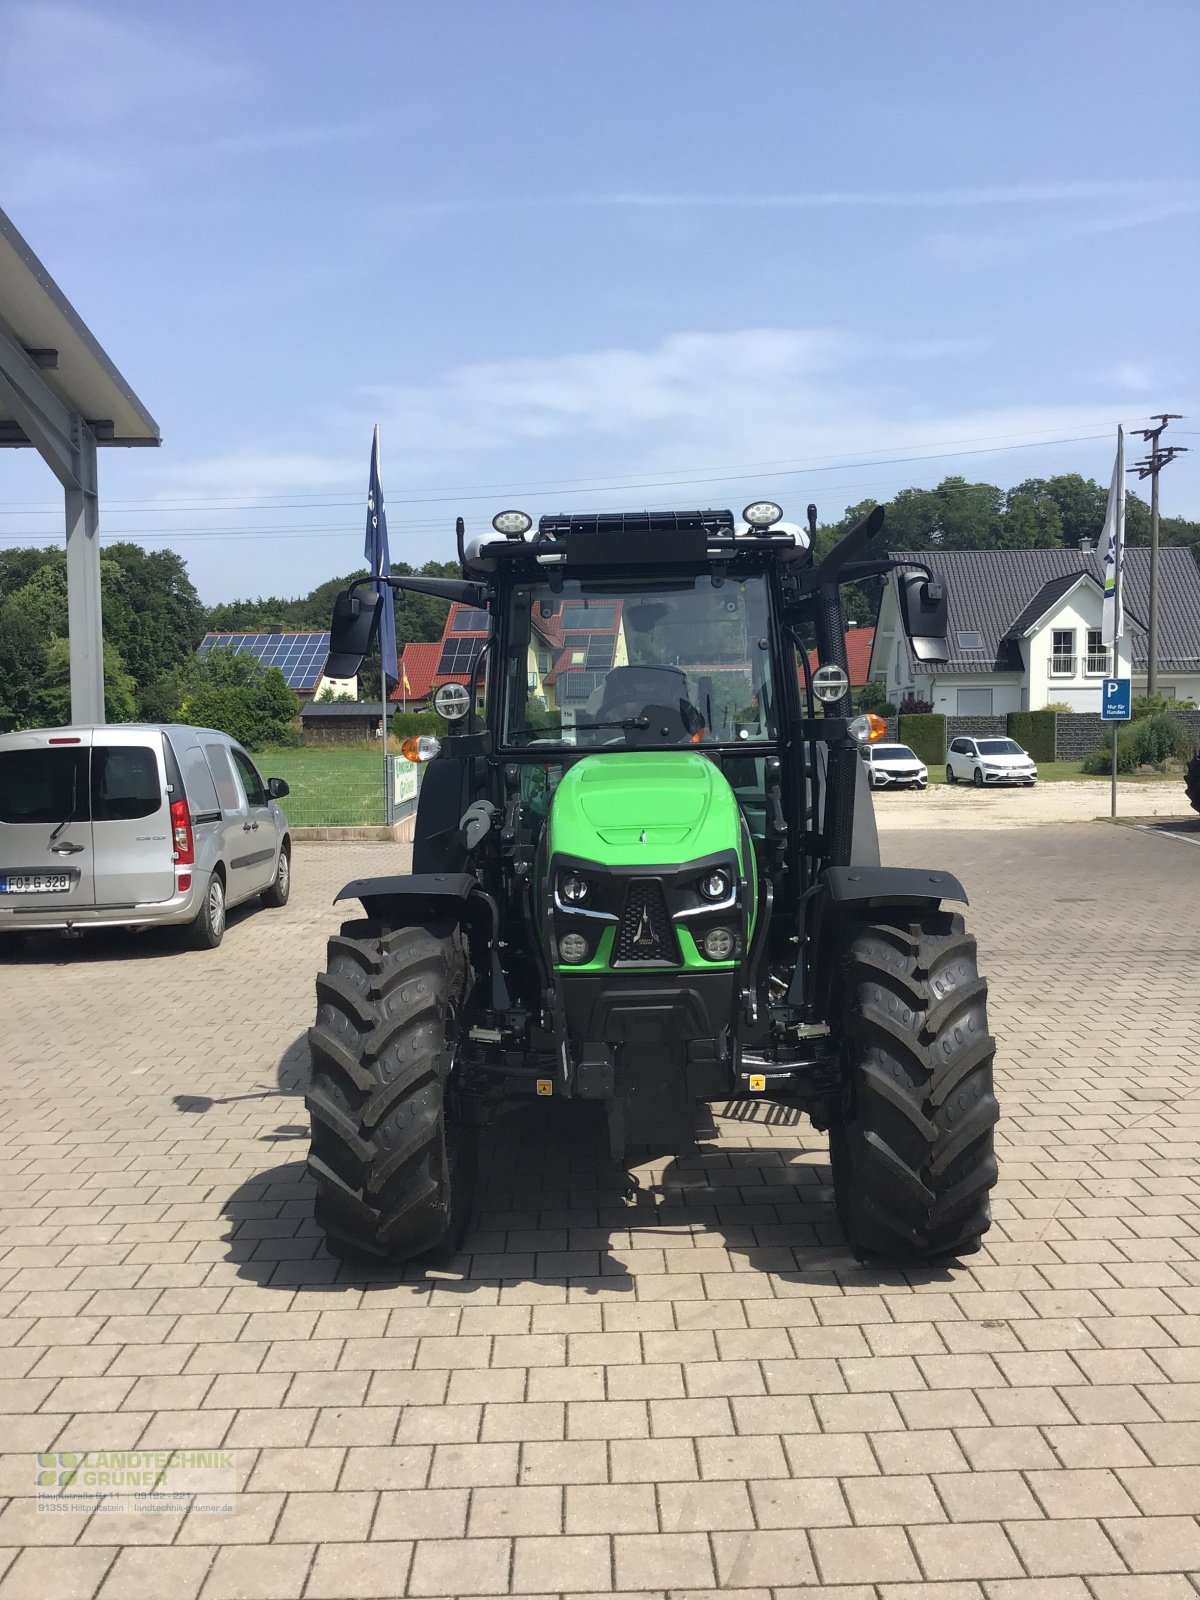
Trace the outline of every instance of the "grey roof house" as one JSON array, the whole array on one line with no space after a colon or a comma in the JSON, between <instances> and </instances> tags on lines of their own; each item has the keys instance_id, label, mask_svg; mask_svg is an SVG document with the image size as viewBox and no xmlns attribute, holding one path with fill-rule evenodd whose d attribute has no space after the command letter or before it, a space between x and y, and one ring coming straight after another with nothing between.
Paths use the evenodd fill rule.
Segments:
<instances>
[{"instance_id":1,"label":"grey roof house","mask_svg":"<svg viewBox=\"0 0 1200 1600\"><path fill-rule=\"evenodd\" d=\"M897 703L908 694L931 702L934 710L951 715L994 715L1064 702L1077 711L1098 711L1104 676L1133 676L1135 694L1145 690L1149 594L1149 550L1126 548L1123 586L1125 625L1117 667L1101 641L1102 572L1094 551L1060 549L892 552L894 560L926 563L946 579L948 589L950 662L940 667L913 661L899 618L897 575L892 573L883 592L871 661L871 679L886 684L889 699ZM1188 548L1174 547L1159 550L1159 691L1179 699L1200 700L1200 568Z\"/></svg>"}]
</instances>

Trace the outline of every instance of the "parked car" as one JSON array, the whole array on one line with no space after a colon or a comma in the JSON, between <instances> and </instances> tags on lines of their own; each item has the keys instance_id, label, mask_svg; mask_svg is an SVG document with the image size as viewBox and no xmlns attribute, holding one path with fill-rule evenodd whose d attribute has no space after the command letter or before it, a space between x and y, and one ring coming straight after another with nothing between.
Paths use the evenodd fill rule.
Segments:
<instances>
[{"instance_id":1,"label":"parked car","mask_svg":"<svg viewBox=\"0 0 1200 1600\"><path fill-rule=\"evenodd\" d=\"M1038 775L1036 765L1028 753L1014 740L1001 737L959 737L950 743L947 754L946 779L950 785L958 781L971 782L978 787L1003 784L1020 784L1031 786L1036 783Z\"/></svg>"},{"instance_id":2,"label":"parked car","mask_svg":"<svg viewBox=\"0 0 1200 1600\"><path fill-rule=\"evenodd\" d=\"M925 790L928 782L928 769L910 748L899 743L861 746L861 757L866 768L869 786L873 789L896 788L914 788Z\"/></svg>"},{"instance_id":3,"label":"parked car","mask_svg":"<svg viewBox=\"0 0 1200 1600\"><path fill-rule=\"evenodd\" d=\"M267 905L282 907L289 899L291 846L286 817L276 802L289 791L277 777L264 781L250 757L232 738L220 732L186 725L128 725L29 730L0 736L0 937L40 930L183 924L194 944L211 950L221 943L228 909L259 894Z\"/></svg>"}]
</instances>

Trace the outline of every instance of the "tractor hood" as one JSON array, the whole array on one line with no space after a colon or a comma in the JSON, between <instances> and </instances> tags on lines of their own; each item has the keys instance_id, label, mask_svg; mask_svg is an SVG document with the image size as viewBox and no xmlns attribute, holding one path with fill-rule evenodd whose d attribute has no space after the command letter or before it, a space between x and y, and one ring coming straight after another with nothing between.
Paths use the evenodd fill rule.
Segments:
<instances>
[{"instance_id":1,"label":"tractor hood","mask_svg":"<svg viewBox=\"0 0 1200 1600\"><path fill-rule=\"evenodd\" d=\"M722 773L712 762L692 750L598 755L585 758L566 771L555 792L550 819L550 853L597 861L614 867L677 863L733 849L740 853L740 814L734 794Z\"/></svg>"}]
</instances>

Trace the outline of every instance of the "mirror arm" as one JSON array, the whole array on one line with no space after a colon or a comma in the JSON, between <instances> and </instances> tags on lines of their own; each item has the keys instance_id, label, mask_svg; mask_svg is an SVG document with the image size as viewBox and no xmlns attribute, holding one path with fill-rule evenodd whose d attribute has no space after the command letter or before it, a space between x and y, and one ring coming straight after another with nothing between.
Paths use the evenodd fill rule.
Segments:
<instances>
[{"instance_id":1,"label":"mirror arm","mask_svg":"<svg viewBox=\"0 0 1200 1600\"><path fill-rule=\"evenodd\" d=\"M449 601L461 603L477 609L486 609L492 591L486 583L465 580L417 576L393 576L382 580L373 577L358 578L352 582L348 592L375 585L381 581L386 582L391 589L429 595Z\"/></svg>"},{"instance_id":2,"label":"mirror arm","mask_svg":"<svg viewBox=\"0 0 1200 1600\"><path fill-rule=\"evenodd\" d=\"M818 587L839 580L842 569L850 562L861 556L871 541L882 528L886 515L884 506L876 505L868 515L827 552L818 565L805 577L811 580L805 584L806 588Z\"/></svg>"}]
</instances>

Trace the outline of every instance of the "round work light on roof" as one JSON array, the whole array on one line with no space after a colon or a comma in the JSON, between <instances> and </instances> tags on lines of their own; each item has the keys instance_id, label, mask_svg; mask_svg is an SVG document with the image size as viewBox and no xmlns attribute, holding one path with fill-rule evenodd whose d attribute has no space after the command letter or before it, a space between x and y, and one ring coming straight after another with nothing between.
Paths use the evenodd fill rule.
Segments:
<instances>
[{"instance_id":1,"label":"round work light on roof","mask_svg":"<svg viewBox=\"0 0 1200 1600\"><path fill-rule=\"evenodd\" d=\"M850 686L848 675L841 667L834 665L827 665L818 669L813 677L813 691L817 698L826 703L835 702L849 693Z\"/></svg>"},{"instance_id":2,"label":"round work light on roof","mask_svg":"<svg viewBox=\"0 0 1200 1600\"><path fill-rule=\"evenodd\" d=\"M470 708L470 696L467 689L459 683L444 683L438 687L433 696L434 709L448 721L456 721L466 716Z\"/></svg>"},{"instance_id":3,"label":"round work light on roof","mask_svg":"<svg viewBox=\"0 0 1200 1600\"><path fill-rule=\"evenodd\" d=\"M492 526L498 532L511 539L519 539L533 527L532 517L522 511L509 509L498 513L492 518Z\"/></svg>"},{"instance_id":4,"label":"round work light on roof","mask_svg":"<svg viewBox=\"0 0 1200 1600\"><path fill-rule=\"evenodd\" d=\"M742 514L746 523L756 531L765 532L782 519L783 513L781 506L766 500L747 505Z\"/></svg>"}]
</instances>

